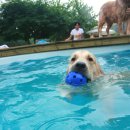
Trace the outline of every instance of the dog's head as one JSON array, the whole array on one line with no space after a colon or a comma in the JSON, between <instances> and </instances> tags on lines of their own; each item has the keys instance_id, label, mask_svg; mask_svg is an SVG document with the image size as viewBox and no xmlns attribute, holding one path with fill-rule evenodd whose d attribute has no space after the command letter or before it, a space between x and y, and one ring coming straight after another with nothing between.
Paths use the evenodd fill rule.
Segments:
<instances>
[{"instance_id":1,"label":"dog's head","mask_svg":"<svg viewBox=\"0 0 130 130\"><path fill-rule=\"evenodd\" d=\"M87 79L91 80L91 81L95 79L97 77L101 75L103 75L103 73L99 65L96 60L96 57L94 55L87 51L75 51L77 52L73 53L70 59L68 68L67 73L71 72L72 71L80 73L86 77L87 77Z\"/></svg>"}]
</instances>

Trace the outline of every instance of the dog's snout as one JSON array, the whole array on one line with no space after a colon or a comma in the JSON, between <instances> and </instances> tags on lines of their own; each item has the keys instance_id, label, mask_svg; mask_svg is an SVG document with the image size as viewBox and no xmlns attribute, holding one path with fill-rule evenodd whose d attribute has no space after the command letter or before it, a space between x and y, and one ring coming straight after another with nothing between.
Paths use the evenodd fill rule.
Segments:
<instances>
[{"instance_id":1,"label":"dog's snout","mask_svg":"<svg viewBox=\"0 0 130 130\"><path fill-rule=\"evenodd\" d=\"M86 64L83 62L77 62L76 65L77 68L81 68L82 69L86 68Z\"/></svg>"}]
</instances>

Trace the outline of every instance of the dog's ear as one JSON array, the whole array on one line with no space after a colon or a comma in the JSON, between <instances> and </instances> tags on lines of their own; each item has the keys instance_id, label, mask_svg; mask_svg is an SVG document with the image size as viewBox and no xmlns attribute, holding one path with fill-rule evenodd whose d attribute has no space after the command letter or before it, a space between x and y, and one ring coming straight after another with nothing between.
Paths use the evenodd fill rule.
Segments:
<instances>
[{"instance_id":1,"label":"dog's ear","mask_svg":"<svg viewBox=\"0 0 130 130\"><path fill-rule=\"evenodd\" d=\"M99 64L98 63L94 64L96 65L96 73L95 71L96 76L103 75L104 75L104 73L101 68Z\"/></svg>"},{"instance_id":2,"label":"dog's ear","mask_svg":"<svg viewBox=\"0 0 130 130\"><path fill-rule=\"evenodd\" d=\"M66 72L67 75L69 72L69 68L71 60L71 56L68 60L68 66Z\"/></svg>"},{"instance_id":3,"label":"dog's ear","mask_svg":"<svg viewBox=\"0 0 130 130\"><path fill-rule=\"evenodd\" d=\"M69 68L67 68L66 74L70 73L69 72Z\"/></svg>"},{"instance_id":4,"label":"dog's ear","mask_svg":"<svg viewBox=\"0 0 130 130\"><path fill-rule=\"evenodd\" d=\"M71 64L72 64L71 61L73 57L72 55L68 60L68 66L66 72L67 75L69 73Z\"/></svg>"}]
</instances>

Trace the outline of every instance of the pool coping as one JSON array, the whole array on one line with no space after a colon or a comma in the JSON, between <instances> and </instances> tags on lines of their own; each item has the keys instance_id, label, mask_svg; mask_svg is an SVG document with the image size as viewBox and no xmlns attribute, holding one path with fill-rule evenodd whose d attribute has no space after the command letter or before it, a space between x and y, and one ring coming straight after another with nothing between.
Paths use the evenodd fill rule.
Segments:
<instances>
[{"instance_id":1,"label":"pool coping","mask_svg":"<svg viewBox=\"0 0 130 130\"><path fill-rule=\"evenodd\" d=\"M84 48L97 47L104 46L108 46L119 45L126 44L130 43L130 36L128 35L124 35L126 36L118 36L102 38L96 38L90 39L90 38L83 40L79 41L75 41L65 42L64 41L52 42L48 44L40 45L26 45L22 46L12 47L5 49L0 50L0 57L5 57L19 55L28 54L44 52L49 52L53 51L66 50L73 49Z\"/></svg>"}]
</instances>

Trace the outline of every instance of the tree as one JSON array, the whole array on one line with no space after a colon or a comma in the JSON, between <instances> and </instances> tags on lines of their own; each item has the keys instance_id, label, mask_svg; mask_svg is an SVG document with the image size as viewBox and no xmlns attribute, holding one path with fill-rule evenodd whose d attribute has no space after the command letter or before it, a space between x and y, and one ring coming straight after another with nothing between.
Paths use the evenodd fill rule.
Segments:
<instances>
[{"instance_id":1,"label":"tree","mask_svg":"<svg viewBox=\"0 0 130 130\"><path fill-rule=\"evenodd\" d=\"M85 31L87 31L94 27L94 26L98 24L97 23L96 19L97 15L94 14L93 9L93 8L88 6L88 5L83 3L82 0L71 0L68 5L69 7L69 9L71 13L71 17L73 21L78 21L82 24L82 28L83 27Z\"/></svg>"},{"instance_id":2,"label":"tree","mask_svg":"<svg viewBox=\"0 0 130 130\"><path fill-rule=\"evenodd\" d=\"M6 0L6 2L1 5L0 10L0 35L7 41L23 39L28 43L29 43L29 39L33 37L35 39L44 38L48 38L54 40L63 40L70 32L73 26L72 26L75 21L79 21L82 25L82 26L85 30L86 31L92 28L96 23L96 15L94 15L92 8L86 5L80 0L71 0L70 2L66 3L61 3L60 0L52 0L51 2L48 0L43 0L45 1L39 0L35 1L29 0Z\"/></svg>"}]
</instances>

